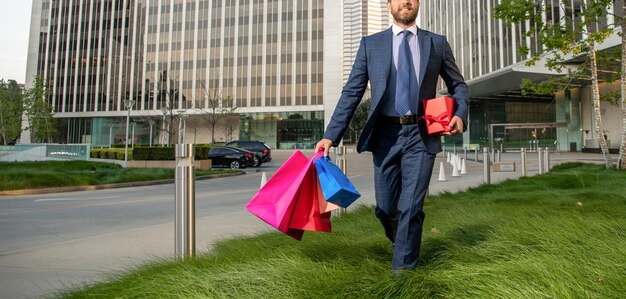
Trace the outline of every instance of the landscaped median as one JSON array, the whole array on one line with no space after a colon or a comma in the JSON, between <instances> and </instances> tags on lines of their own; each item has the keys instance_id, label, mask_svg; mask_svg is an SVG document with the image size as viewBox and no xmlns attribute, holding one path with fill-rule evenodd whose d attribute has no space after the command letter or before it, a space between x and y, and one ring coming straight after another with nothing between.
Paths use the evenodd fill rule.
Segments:
<instances>
[{"instance_id":1,"label":"landscaped median","mask_svg":"<svg viewBox=\"0 0 626 299\"><path fill-rule=\"evenodd\" d=\"M549 174L524 178L495 185L486 185L461 193L429 197L425 205L426 218L420 263L416 272L399 279L392 279L390 268L392 246L386 239L371 207L364 207L333 220L333 233L308 233L300 243L280 233L267 233L255 236L224 241L214 246L212 251L185 261L168 260L132 269L105 282L57 295L62 298L428 298L433 297L456 298L623 298L626 288L626 172L594 165L566 164L555 167Z\"/></svg>"},{"instance_id":2,"label":"landscaped median","mask_svg":"<svg viewBox=\"0 0 626 299\"><path fill-rule=\"evenodd\" d=\"M175 169L148 169L124 168L116 164L82 161L49 161L47 162L6 162L0 163L0 194L8 195L25 189L36 191L45 188L82 187L86 189L110 188L120 184L128 185L143 182L152 182L162 180L173 180L175 176ZM224 170L196 170L196 177L201 178L207 176L235 175L243 173L242 171ZM57 189L61 192L65 189Z\"/></svg>"}]
</instances>

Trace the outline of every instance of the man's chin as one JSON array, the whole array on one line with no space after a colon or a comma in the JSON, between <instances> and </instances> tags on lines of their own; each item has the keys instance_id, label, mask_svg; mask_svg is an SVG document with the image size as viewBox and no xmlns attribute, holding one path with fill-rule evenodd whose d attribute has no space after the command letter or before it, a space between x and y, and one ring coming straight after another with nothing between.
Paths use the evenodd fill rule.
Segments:
<instances>
[{"instance_id":1,"label":"man's chin","mask_svg":"<svg viewBox=\"0 0 626 299\"><path fill-rule=\"evenodd\" d=\"M411 25L415 22L416 18L412 18L408 17L406 18L394 19L399 23L405 25Z\"/></svg>"},{"instance_id":2,"label":"man's chin","mask_svg":"<svg viewBox=\"0 0 626 299\"><path fill-rule=\"evenodd\" d=\"M398 22L405 25L410 25L415 21L417 16L411 8L411 10L407 9L404 9L395 15L394 14L394 19Z\"/></svg>"}]
</instances>

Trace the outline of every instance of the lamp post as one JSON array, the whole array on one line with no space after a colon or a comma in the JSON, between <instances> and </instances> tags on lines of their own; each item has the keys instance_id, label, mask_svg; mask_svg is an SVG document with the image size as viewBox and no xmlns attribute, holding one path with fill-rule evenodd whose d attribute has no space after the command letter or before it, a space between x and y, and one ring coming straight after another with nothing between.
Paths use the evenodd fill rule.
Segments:
<instances>
[{"instance_id":1,"label":"lamp post","mask_svg":"<svg viewBox=\"0 0 626 299\"><path fill-rule=\"evenodd\" d=\"M166 144L166 127L165 129L166 121L166 115L168 114L168 110L166 107L162 106L161 109L162 115L163 113L162 124L162 133L161 144L164 145ZM167 142L169 143L169 139Z\"/></svg>"},{"instance_id":2,"label":"lamp post","mask_svg":"<svg viewBox=\"0 0 626 299\"><path fill-rule=\"evenodd\" d=\"M134 148L134 144L135 130L136 123L134 120L132 123L132 127L131 148Z\"/></svg>"},{"instance_id":3,"label":"lamp post","mask_svg":"<svg viewBox=\"0 0 626 299\"><path fill-rule=\"evenodd\" d=\"M152 147L153 137L153 127L155 123L155 121L154 120L150 120L149 123L150 125L149 146Z\"/></svg>"},{"instance_id":4,"label":"lamp post","mask_svg":"<svg viewBox=\"0 0 626 299\"><path fill-rule=\"evenodd\" d=\"M127 110L126 131L125 145L125 149L124 164L127 169L128 166L128 145L129 129L130 117L130 113L135 102L135 100L129 99L124 99L124 104Z\"/></svg>"},{"instance_id":5,"label":"lamp post","mask_svg":"<svg viewBox=\"0 0 626 299\"><path fill-rule=\"evenodd\" d=\"M184 112L185 114L186 110L178 110L177 112L179 117L179 121L178 138L178 144L183 144L183 142L186 142L184 135L186 130L185 117Z\"/></svg>"},{"instance_id":6,"label":"lamp post","mask_svg":"<svg viewBox=\"0 0 626 299\"><path fill-rule=\"evenodd\" d=\"M109 128L109 149L111 148L112 144L112 137L113 125L110 125Z\"/></svg>"}]
</instances>

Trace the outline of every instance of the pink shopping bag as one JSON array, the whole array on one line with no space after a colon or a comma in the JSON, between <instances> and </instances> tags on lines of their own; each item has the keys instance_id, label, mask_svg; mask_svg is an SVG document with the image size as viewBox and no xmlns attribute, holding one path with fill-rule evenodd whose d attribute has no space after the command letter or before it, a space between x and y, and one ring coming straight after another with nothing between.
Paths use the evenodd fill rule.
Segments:
<instances>
[{"instance_id":1,"label":"pink shopping bag","mask_svg":"<svg viewBox=\"0 0 626 299\"><path fill-rule=\"evenodd\" d=\"M295 151L291 156L251 200L246 207L250 212L274 227L297 240L301 240L304 230L331 232L330 215L332 210L339 207L324 200L313 160L322 154L317 154L308 159L299 151Z\"/></svg>"},{"instance_id":2,"label":"pink shopping bag","mask_svg":"<svg viewBox=\"0 0 626 299\"><path fill-rule=\"evenodd\" d=\"M297 195L304 177L310 168L309 160L299 151L295 151L257 193L246 206L246 209L261 219L282 232L300 241L304 231L301 229L293 229L289 228L289 224L296 202Z\"/></svg>"}]
</instances>

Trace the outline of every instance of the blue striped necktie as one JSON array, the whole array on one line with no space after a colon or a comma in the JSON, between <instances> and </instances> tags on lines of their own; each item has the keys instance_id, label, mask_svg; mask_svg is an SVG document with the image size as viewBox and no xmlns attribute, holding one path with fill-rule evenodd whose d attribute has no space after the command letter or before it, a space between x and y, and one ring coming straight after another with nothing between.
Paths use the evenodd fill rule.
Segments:
<instances>
[{"instance_id":1,"label":"blue striped necktie","mask_svg":"<svg viewBox=\"0 0 626 299\"><path fill-rule=\"evenodd\" d=\"M407 29L402 32L404 34L403 39L399 47L398 56L396 91L395 108L398 113L402 116L406 115L410 110L410 98L411 90L416 88L414 80L412 80L415 76L414 66L411 51L409 45L409 40L413 33Z\"/></svg>"}]
</instances>

